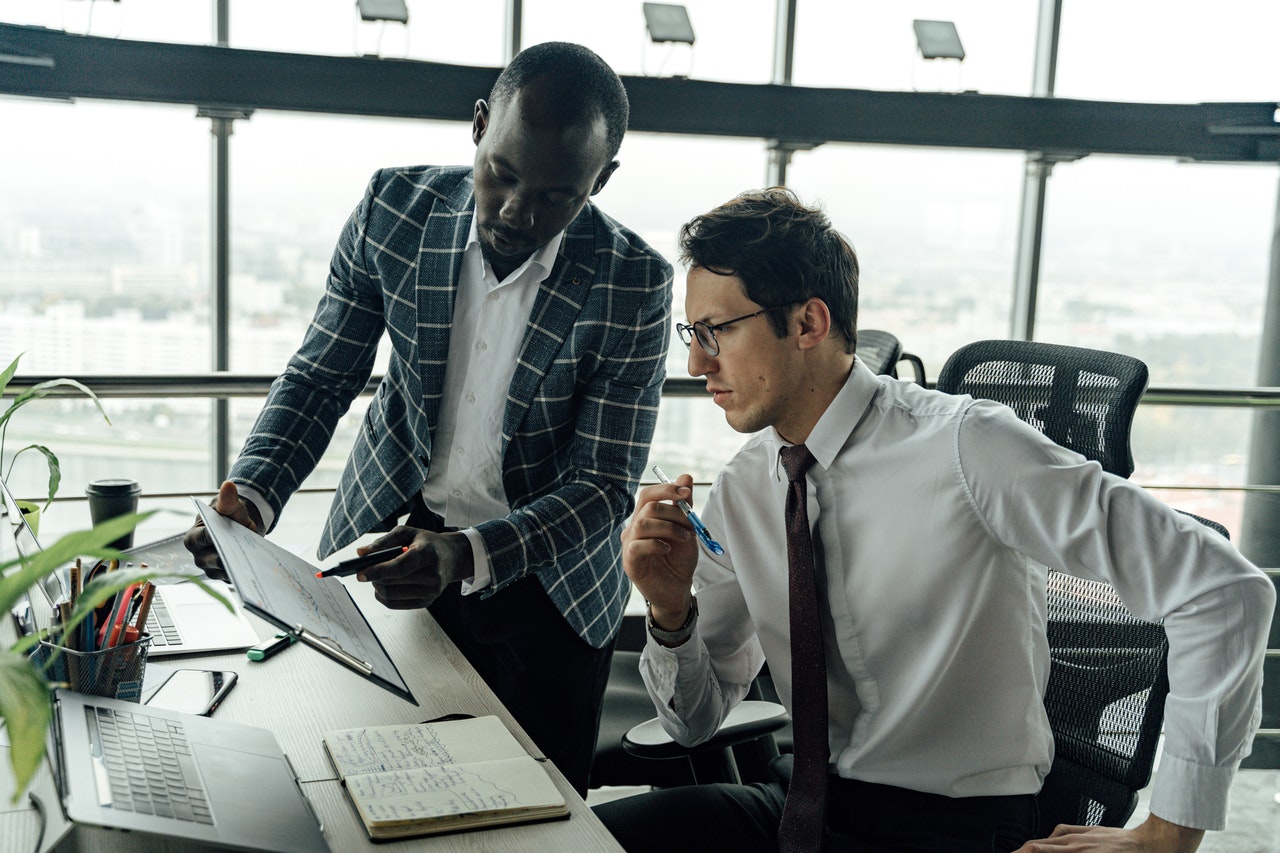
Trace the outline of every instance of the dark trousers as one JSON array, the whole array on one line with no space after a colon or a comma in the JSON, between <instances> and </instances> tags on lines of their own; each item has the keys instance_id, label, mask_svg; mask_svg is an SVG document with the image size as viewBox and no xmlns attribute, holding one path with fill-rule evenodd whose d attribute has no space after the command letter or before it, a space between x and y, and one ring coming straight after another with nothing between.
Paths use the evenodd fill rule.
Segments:
<instances>
[{"instance_id":1,"label":"dark trousers","mask_svg":"<svg viewBox=\"0 0 1280 853\"><path fill-rule=\"evenodd\" d=\"M893 787L832 777L829 789L823 851L863 853L1008 853L1032 837L1038 821L1034 796L952 798ZM777 850L777 830L786 796L781 783L758 783L750 785L712 784L665 789L596 805L594 811L628 853L677 853L681 851L740 853Z\"/></svg>"},{"instance_id":2,"label":"dark trousers","mask_svg":"<svg viewBox=\"0 0 1280 853\"><path fill-rule=\"evenodd\" d=\"M603 649L593 648L573 631L535 577L522 579L484 600L479 593L463 597L455 584L429 607L429 611L508 710L581 795L586 795L612 653L612 644Z\"/></svg>"},{"instance_id":3,"label":"dark trousers","mask_svg":"<svg viewBox=\"0 0 1280 853\"><path fill-rule=\"evenodd\" d=\"M429 608L430 613L517 721L582 796L586 795L614 644L598 650L590 646L570 626L535 577L526 577L483 599L481 592L462 597L458 585L451 585ZM440 520L419 503L406 523L419 528L441 531Z\"/></svg>"}]
</instances>

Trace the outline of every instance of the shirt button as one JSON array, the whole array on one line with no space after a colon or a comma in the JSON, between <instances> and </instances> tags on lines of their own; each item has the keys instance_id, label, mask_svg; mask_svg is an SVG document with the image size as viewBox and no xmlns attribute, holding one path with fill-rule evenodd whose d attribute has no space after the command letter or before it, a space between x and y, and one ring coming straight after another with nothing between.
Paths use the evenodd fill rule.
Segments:
<instances>
[{"instance_id":1,"label":"shirt button","mask_svg":"<svg viewBox=\"0 0 1280 853\"><path fill-rule=\"evenodd\" d=\"M481 341L481 342L477 344L477 349L481 351L486 351L488 347L486 342Z\"/></svg>"},{"instance_id":2,"label":"shirt button","mask_svg":"<svg viewBox=\"0 0 1280 853\"><path fill-rule=\"evenodd\" d=\"M455 449L455 453L460 456L465 456L466 451L464 447L459 447Z\"/></svg>"},{"instance_id":3,"label":"shirt button","mask_svg":"<svg viewBox=\"0 0 1280 853\"><path fill-rule=\"evenodd\" d=\"M466 394L466 402L475 404L476 400L476 396L472 393Z\"/></svg>"},{"instance_id":4,"label":"shirt button","mask_svg":"<svg viewBox=\"0 0 1280 853\"><path fill-rule=\"evenodd\" d=\"M499 296L497 292L490 292L487 296L487 300L491 302L498 300Z\"/></svg>"},{"instance_id":5,"label":"shirt button","mask_svg":"<svg viewBox=\"0 0 1280 853\"><path fill-rule=\"evenodd\" d=\"M461 491L459 490L455 490L451 493L453 497L461 497L462 495Z\"/></svg>"}]
</instances>

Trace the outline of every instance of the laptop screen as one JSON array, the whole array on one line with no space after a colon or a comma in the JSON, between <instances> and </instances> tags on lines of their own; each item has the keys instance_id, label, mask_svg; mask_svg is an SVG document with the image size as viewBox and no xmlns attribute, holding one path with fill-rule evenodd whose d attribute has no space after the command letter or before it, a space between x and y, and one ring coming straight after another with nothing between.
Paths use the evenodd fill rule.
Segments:
<instances>
[{"instance_id":1,"label":"laptop screen","mask_svg":"<svg viewBox=\"0 0 1280 853\"><path fill-rule=\"evenodd\" d=\"M20 558L28 558L40 552L41 547L34 533L26 521L16 501L2 478L0 478L0 516L3 521L0 537L0 564ZM35 588L40 589L43 594L33 599L24 593L15 604L11 613L20 636L48 626L51 618L53 603L62 597L69 581L63 578L64 571L59 571L48 574Z\"/></svg>"}]
</instances>

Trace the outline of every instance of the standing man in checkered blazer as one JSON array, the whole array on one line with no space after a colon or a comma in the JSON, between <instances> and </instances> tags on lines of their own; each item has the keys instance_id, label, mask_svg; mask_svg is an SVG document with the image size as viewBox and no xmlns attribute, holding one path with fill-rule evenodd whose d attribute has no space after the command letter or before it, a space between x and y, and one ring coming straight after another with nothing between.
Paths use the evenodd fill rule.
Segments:
<instances>
[{"instance_id":1,"label":"standing man in checkered blazer","mask_svg":"<svg viewBox=\"0 0 1280 853\"><path fill-rule=\"evenodd\" d=\"M427 607L522 725L581 793L586 791L612 646L630 589L621 572L619 541L654 429L669 337L672 268L651 246L590 203L619 165L615 158L628 122L628 99L618 76L594 53L577 45L548 42L522 51L500 75L488 99L475 102L472 132L477 151L473 167L391 168L377 172L339 238L325 292L303 342L276 383L214 506L223 514L265 534L328 445L336 423L366 384L384 330L390 339L390 360L343 472L319 546L321 559L372 530L390 530L368 547L409 546L406 554L361 572L383 605L394 608ZM202 527L186 534L199 565L212 568L218 560Z\"/></svg>"}]
</instances>

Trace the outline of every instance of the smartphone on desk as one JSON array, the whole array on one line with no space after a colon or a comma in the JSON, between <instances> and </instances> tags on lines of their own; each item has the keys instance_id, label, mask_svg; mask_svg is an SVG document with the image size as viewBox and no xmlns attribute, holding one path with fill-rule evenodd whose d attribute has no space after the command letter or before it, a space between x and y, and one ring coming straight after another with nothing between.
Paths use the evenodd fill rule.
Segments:
<instances>
[{"instance_id":1,"label":"smartphone on desk","mask_svg":"<svg viewBox=\"0 0 1280 853\"><path fill-rule=\"evenodd\" d=\"M233 671L176 668L160 664L148 664L145 673L141 699L143 704L198 715L209 716L236 683L238 674Z\"/></svg>"}]
</instances>

